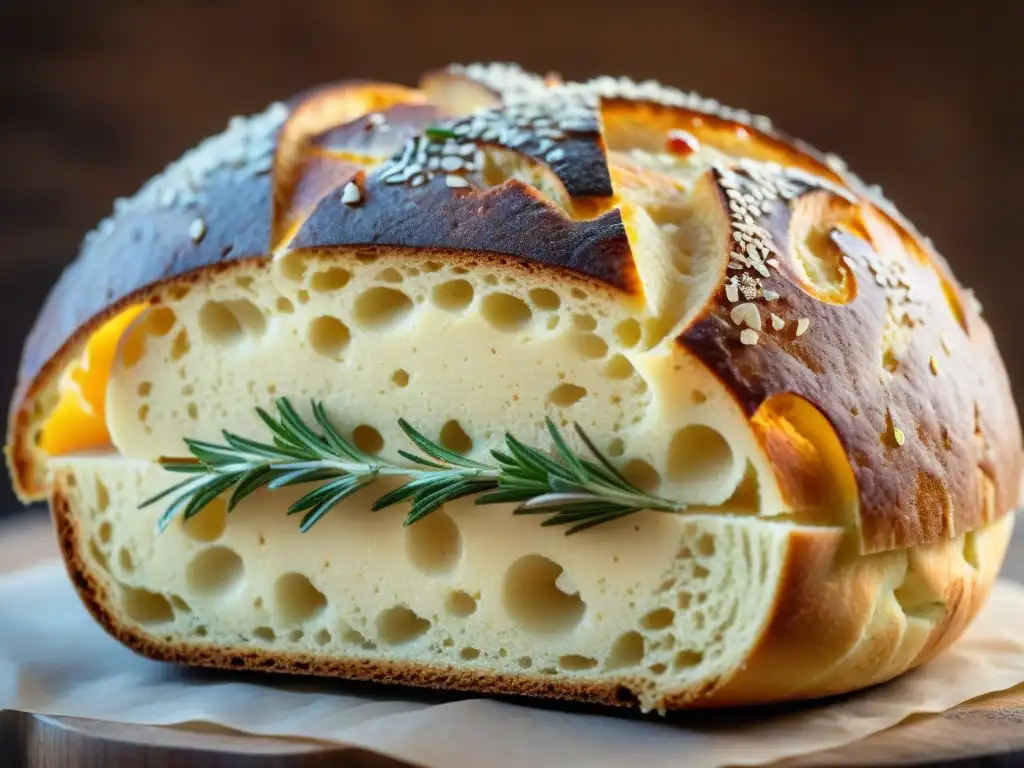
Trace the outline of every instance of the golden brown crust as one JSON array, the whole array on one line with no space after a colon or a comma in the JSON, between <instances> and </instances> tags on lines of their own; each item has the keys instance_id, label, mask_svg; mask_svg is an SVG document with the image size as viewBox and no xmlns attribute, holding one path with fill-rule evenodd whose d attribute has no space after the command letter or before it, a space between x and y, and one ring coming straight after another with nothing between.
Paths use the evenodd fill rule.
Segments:
<instances>
[{"instance_id":1,"label":"golden brown crust","mask_svg":"<svg viewBox=\"0 0 1024 768\"><path fill-rule=\"evenodd\" d=\"M1020 427L1004 368L986 325L951 277L947 265L901 216L876 199L838 163L775 131L765 120L660 86L607 79L576 85L506 67L463 67L428 76L421 91L380 83L341 83L305 93L212 139L152 182L86 239L80 255L54 287L27 341L9 421L7 457L19 492L29 498L43 494L43 459L34 446L34 431L52 403L40 402L93 327L132 298L148 296L160 284L238 259L265 258L273 250L380 246L443 253L468 252L576 273L638 298L644 293L609 170L608 143L641 130L660 143L669 129L682 130L731 159L709 173L725 215L733 217L736 262L727 274L753 293L738 300L722 285L692 317L678 341L715 373L752 418L771 396L789 392L804 398L822 413L838 435L857 481L860 532L864 551L882 551L955 536L1006 513L1017 497L1024 456ZM490 184L478 148L495 146L526 156L557 178L575 208L564 212L537 189L515 179ZM755 303L760 329L755 343L742 343L735 313L740 302ZM790 502L800 502L799 480L779 477ZM828 276L845 281L838 291L808 264L802 247ZM981 505L983 483L994 484L995 505ZM343 202L347 185L358 185L359 200Z\"/></svg>"},{"instance_id":2,"label":"golden brown crust","mask_svg":"<svg viewBox=\"0 0 1024 768\"><path fill-rule=\"evenodd\" d=\"M851 536L835 528L803 528L789 537L772 613L746 658L737 660L732 673L664 698L658 707L665 710L744 705L823 697L883 682L929 660L959 637L985 600L995 580L1012 533L1013 516L1007 516L973 535L970 560L965 557L965 539L949 540L900 551L858 556ZM62 555L70 578L88 611L109 634L137 653L156 660L205 667L302 674L481 693L549 698L621 707L636 707L640 702L628 678L612 681L595 678L566 681L530 673L504 674L452 666L263 651L247 646L224 648L201 642L175 644L122 622L104 580L85 556L86 540L79 518L88 513L74 508L71 474L58 473L51 486L50 505ZM934 622L935 606L941 606L941 617Z\"/></svg>"},{"instance_id":3,"label":"golden brown crust","mask_svg":"<svg viewBox=\"0 0 1024 768\"><path fill-rule=\"evenodd\" d=\"M1001 360L981 317L961 296L945 270L882 213L863 201L850 201L797 179L789 182L795 188L790 205L779 205L753 219L773 239L779 266L754 275L759 298L769 294L778 298L761 302L764 326L755 345L740 342L732 312L737 302L728 299L724 285L683 332L679 341L713 370L752 417L773 394L792 393L806 398L828 418L847 452L857 479L861 532L865 551L881 551L955 536L988 522L981 504L978 466L997 484L996 516L1011 508L1018 495L1022 463L1020 427ZM853 285L844 295L823 300L798 259L794 241L816 227L837 234L828 255ZM907 335L906 348L886 349L887 335ZM946 489L944 496L917 492L922 482ZM768 324L769 311L786 323L780 330ZM801 218L802 205L824 209ZM799 323L807 323L807 332L799 333ZM750 276L750 268L732 273Z\"/></svg>"}]
</instances>

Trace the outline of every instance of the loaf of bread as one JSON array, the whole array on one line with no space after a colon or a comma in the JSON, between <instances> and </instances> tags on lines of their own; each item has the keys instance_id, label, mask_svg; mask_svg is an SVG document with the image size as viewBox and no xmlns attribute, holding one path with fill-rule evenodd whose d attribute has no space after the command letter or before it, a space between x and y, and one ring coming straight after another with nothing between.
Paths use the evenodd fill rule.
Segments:
<instances>
[{"instance_id":1,"label":"loaf of bread","mask_svg":"<svg viewBox=\"0 0 1024 768\"><path fill-rule=\"evenodd\" d=\"M841 162L779 132L767 120L670 87L609 78L574 84L507 65L469 65L428 73L417 88L350 81L310 91L247 119L238 118L155 177L92 232L49 296L27 341L9 421L7 453L14 485L25 500L48 498L69 574L91 614L120 642L152 658L194 665L276 671L671 710L821 697L879 683L927 661L958 637L984 602L1005 555L1024 464L1020 426L1004 368L980 309L927 239Z\"/></svg>"}]
</instances>

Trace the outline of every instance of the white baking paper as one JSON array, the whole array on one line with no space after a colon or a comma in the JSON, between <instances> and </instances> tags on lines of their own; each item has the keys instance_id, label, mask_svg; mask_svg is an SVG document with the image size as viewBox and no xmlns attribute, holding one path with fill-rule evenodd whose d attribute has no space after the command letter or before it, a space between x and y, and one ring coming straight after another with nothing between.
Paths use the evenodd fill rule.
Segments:
<instances>
[{"instance_id":1,"label":"white baking paper","mask_svg":"<svg viewBox=\"0 0 1024 768\"><path fill-rule=\"evenodd\" d=\"M358 745L426 766L485 765L492 767L586 765L590 768L636 765L652 768L675 766L759 765L846 744L898 723L913 713L936 713L981 695L1024 683L1024 586L1000 581L979 618L956 645L927 666L880 688L820 704L783 710L764 708L737 712L684 713L666 721L564 711L454 695L442 696L330 681L183 669L137 657L106 635L86 614L59 564L52 563L0 579L0 708L139 724L211 723L254 734L309 738Z\"/></svg>"}]
</instances>

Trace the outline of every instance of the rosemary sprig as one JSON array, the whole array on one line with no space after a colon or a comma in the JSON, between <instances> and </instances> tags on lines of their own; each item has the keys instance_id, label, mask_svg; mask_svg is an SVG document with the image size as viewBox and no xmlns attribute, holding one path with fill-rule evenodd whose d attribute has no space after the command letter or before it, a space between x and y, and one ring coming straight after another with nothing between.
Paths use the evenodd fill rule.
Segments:
<instances>
[{"instance_id":1,"label":"rosemary sprig","mask_svg":"<svg viewBox=\"0 0 1024 768\"><path fill-rule=\"evenodd\" d=\"M450 128L439 126L428 126L424 132L426 137L435 141L442 141L448 139L454 139L458 137L455 131Z\"/></svg>"},{"instance_id":2,"label":"rosemary sprig","mask_svg":"<svg viewBox=\"0 0 1024 768\"><path fill-rule=\"evenodd\" d=\"M477 505L518 502L515 514L548 515L543 526L567 526L567 535L646 509L681 514L686 505L646 493L629 482L601 453L578 425L574 427L594 460L575 454L551 419L546 421L553 445L554 458L506 433L504 451L492 450L493 463L482 463L462 456L429 439L401 418L398 424L423 455L402 450L398 453L411 463L408 467L363 451L342 437L330 422L321 402L312 402L312 411L319 433L301 418L287 399L279 399L276 418L261 407L256 410L273 438L268 444L223 431L225 445L186 439L192 459L160 459L163 468L189 477L141 503L143 508L172 496L157 525L162 532L178 514L189 520L217 497L231 490L227 508L230 513L239 502L259 488L275 489L298 484L317 484L288 508L288 514L303 514L299 530L308 531L342 500L385 476L409 477L405 484L379 498L373 506L374 512L404 501L412 502L404 524L411 525L449 501L475 495Z\"/></svg>"}]
</instances>

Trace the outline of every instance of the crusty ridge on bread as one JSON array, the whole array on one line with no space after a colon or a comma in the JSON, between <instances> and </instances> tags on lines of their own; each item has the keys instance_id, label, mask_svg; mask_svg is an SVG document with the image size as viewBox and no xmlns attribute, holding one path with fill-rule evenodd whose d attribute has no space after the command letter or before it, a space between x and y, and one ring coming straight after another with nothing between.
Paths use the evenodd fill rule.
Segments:
<instances>
[{"instance_id":1,"label":"crusty ridge on bread","mask_svg":"<svg viewBox=\"0 0 1024 768\"><path fill-rule=\"evenodd\" d=\"M928 241L839 162L777 132L766 120L661 86L604 78L582 84L536 77L513 67L472 65L428 74L418 89L360 81L321 88L232 124L150 182L93 233L48 300L26 346L10 421L7 458L23 496L49 495L73 577L97 618L126 643L153 656L221 666L257 666L488 690L518 691L665 708L814 697L879 682L922 662L958 636L985 597L1003 556L1022 470L1021 432L1003 368L988 328ZM222 429L259 440L266 431L255 410L290 397L306 418L314 400L360 448L394 458L409 445L397 421L404 417L454 451L485 461L507 431L530 445L545 446L545 418L581 425L633 483L689 506L682 516L645 512L568 538L504 507L453 503L404 531L391 511L369 514L370 490L347 499L304 538L284 513L295 496L288 490L260 491L226 519L221 500L156 538L153 513L140 502L174 481L156 461L187 454L183 438L219 440ZM109 453L47 457L38 440L65 389L60 381L101 322L139 305L104 381Z\"/></svg>"},{"instance_id":2,"label":"crusty ridge on bread","mask_svg":"<svg viewBox=\"0 0 1024 768\"><path fill-rule=\"evenodd\" d=\"M268 254L359 246L474 252L542 267L550 264L662 306L654 306L656 334L677 333L677 342L715 371L751 417L776 393L798 393L825 414L836 430L858 478L860 524L866 550L931 541L979 526L983 483L995 484L997 515L1012 505L1020 475L1020 432L1003 369L987 328L930 246L887 210L860 196L862 185L803 145L789 143L743 112L708 111L709 104L677 91L602 79L591 85L553 84L505 71L470 68L428 77L425 92L438 103L425 109L421 93L366 83L327 88L234 125L154 180L87 239L81 255L56 286L26 345L10 426L10 460L17 485L28 498L42 493L45 461L33 445L41 422L52 405L57 375L97 322L132 297L161 299L175 278L194 281L232 264ZM661 235L679 213L669 204L644 205L625 179L617 191L592 178L607 177L607 152L621 152L655 179L672 170L647 167L665 133L642 128L653 117L657 129L685 129L706 147L710 178L701 181L735 225L766 235L741 242L740 251L762 249L766 238L783 256L764 278L748 266L728 275L749 291L729 296L726 283L691 300L656 295L668 281L656 265L639 275L644 248L688 249L687 233ZM441 170L423 185L400 164L403 139L437 121L434 116L484 103L501 104L502 97L541 128L512 128L494 137L504 119L466 118L455 126L477 130L483 147L505 143L533 160L527 177L567 191L574 210L568 214L513 171L504 184L471 172L472 187L450 188ZM732 313L751 294L760 306L758 344L742 344ZM853 287L844 296L818 296L832 275L848 270ZM347 182L359 177L363 200L357 207L340 203ZM382 115L391 132L377 133L353 107ZM847 253L820 230L825 225L849 232ZM560 121L569 128L563 147L541 133ZM748 211L743 199L762 202L766 195L785 204ZM896 447L893 430L913 433L913 438ZM817 253L789 241L817 239ZM772 315L787 323L775 333ZM744 166L744 156L768 163ZM803 319L809 332L794 335ZM665 317L684 321L665 328Z\"/></svg>"}]
</instances>

